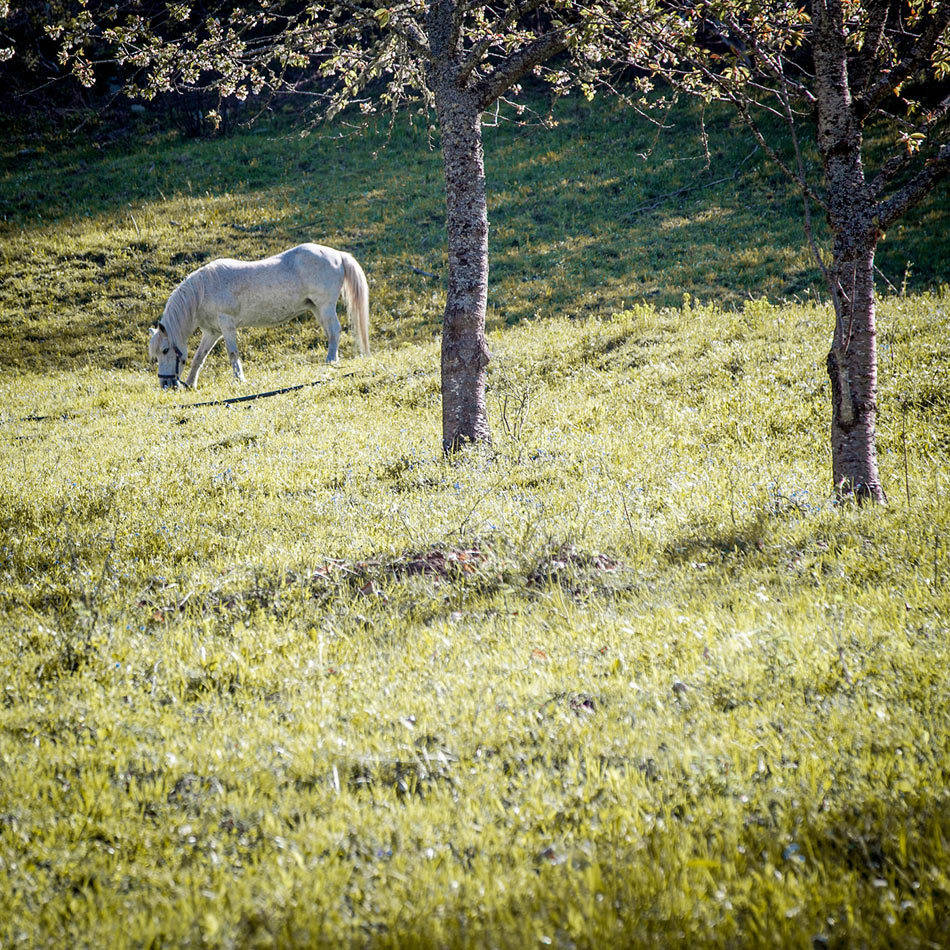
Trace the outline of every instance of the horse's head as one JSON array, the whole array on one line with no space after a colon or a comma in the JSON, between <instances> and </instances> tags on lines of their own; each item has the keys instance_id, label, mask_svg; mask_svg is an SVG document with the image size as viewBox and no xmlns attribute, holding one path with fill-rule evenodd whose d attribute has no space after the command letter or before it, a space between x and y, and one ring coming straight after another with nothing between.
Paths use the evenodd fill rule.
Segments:
<instances>
[{"instance_id":1,"label":"horse's head","mask_svg":"<svg viewBox=\"0 0 950 950\"><path fill-rule=\"evenodd\" d=\"M148 348L149 359L158 363L158 377L162 389L178 388L180 384L180 375L187 356L187 344L178 345L170 339L163 325L159 323L157 327L151 330Z\"/></svg>"}]
</instances>

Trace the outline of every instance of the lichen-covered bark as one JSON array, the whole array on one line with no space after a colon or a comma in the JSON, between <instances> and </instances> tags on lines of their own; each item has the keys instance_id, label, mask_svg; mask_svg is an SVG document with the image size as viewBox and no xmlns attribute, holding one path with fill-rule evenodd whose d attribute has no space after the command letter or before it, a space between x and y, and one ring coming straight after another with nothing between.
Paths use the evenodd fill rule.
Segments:
<instances>
[{"instance_id":1,"label":"lichen-covered bark","mask_svg":"<svg viewBox=\"0 0 950 950\"><path fill-rule=\"evenodd\" d=\"M834 488L839 495L884 502L885 496L879 477L876 451L877 367L873 274L874 244L872 238L866 238L862 246L851 248L840 247L845 241L836 241L836 253L832 271L839 286L840 302L837 308L835 333L827 361L832 397L831 441Z\"/></svg>"},{"instance_id":2,"label":"lichen-covered bark","mask_svg":"<svg viewBox=\"0 0 950 950\"><path fill-rule=\"evenodd\" d=\"M838 494L884 502L885 498L878 474L875 435L877 405L875 303L873 275L874 253L879 236L875 197L865 179L862 156L863 134L849 88L847 54L840 0L816 0L814 7L815 90L818 102L818 143L824 169L828 206L828 221L834 236L832 264L827 274L835 310L835 331L827 361L832 397L831 432L834 488Z\"/></svg>"},{"instance_id":3,"label":"lichen-covered bark","mask_svg":"<svg viewBox=\"0 0 950 950\"><path fill-rule=\"evenodd\" d=\"M443 449L449 453L465 443L491 441L485 398L489 353L485 331L488 278L488 227L484 165L479 112L462 103L450 102L439 106L444 171L446 186L449 269L446 305L444 314L441 367L443 414Z\"/></svg>"},{"instance_id":4,"label":"lichen-covered bark","mask_svg":"<svg viewBox=\"0 0 950 950\"><path fill-rule=\"evenodd\" d=\"M457 32L457 12L454 0L442 0L431 6L427 27L432 56L427 73L439 121L446 190L446 212L449 266L446 304L443 321L441 372L444 452L453 452L466 443L491 443L485 396L489 353L485 331L488 277L488 225L484 160L481 133L481 103L475 91L467 85L462 72Z\"/></svg>"},{"instance_id":5,"label":"lichen-covered bark","mask_svg":"<svg viewBox=\"0 0 950 950\"><path fill-rule=\"evenodd\" d=\"M520 18L529 17L535 6L530 4L507 9L502 5L495 25L478 28L489 31L470 33L472 5L461 0L431 0L424 15L426 78L439 121L446 188L449 271L442 341L443 450L450 453L467 443L491 443L485 399L489 353L485 331L488 278L488 224L480 114L539 64L566 50L571 32L562 21L536 23L537 30L525 44L510 50L506 58L487 63L484 56ZM469 20L468 43L462 39L467 16Z\"/></svg>"}]
</instances>

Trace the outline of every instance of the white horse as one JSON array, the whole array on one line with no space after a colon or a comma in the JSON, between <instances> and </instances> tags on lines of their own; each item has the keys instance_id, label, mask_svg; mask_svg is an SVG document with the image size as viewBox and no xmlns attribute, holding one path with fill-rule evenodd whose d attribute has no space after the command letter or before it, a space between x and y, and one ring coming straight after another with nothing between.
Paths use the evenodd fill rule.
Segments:
<instances>
[{"instance_id":1,"label":"white horse","mask_svg":"<svg viewBox=\"0 0 950 950\"><path fill-rule=\"evenodd\" d=\"M158 361L158 376L162 388L177 387L187 356L187 341L197 326L202 329L202 336L184 386L194 387L203 362L218 340L223 338L236 379L245 380L237 345L236 331L239 326L274 326L309 310L320 321L328 337L327 363L336 361L340 329L335 307L342 290L361 353L369 353L369 294L365 273L349 253L314 244L303 244L269 258L251 262L228 259L213 260L192 273L171 293L158 326L152 329L148 349L150 359Z\"/></svg>"}]
</instances>

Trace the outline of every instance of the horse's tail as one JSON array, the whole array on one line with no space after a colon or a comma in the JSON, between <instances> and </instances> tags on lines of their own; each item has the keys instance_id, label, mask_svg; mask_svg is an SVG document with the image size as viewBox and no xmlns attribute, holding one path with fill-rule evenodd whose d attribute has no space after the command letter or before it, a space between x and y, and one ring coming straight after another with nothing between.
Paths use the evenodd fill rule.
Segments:
<instances>
[{"instance_id":1,"label":"horse's tail","mask_svg":"<svg viewBox=\"0 0 950 950\"><path fill-rule=\"evenodd\" d=\"M361 267L352 255L342 252L344 275L343 289L347 307L347 312L351 324L355 329L359 350L364 355L368 355L370 350L369 339L369 291L366 277Z\"/></svg>"}]
</instances>

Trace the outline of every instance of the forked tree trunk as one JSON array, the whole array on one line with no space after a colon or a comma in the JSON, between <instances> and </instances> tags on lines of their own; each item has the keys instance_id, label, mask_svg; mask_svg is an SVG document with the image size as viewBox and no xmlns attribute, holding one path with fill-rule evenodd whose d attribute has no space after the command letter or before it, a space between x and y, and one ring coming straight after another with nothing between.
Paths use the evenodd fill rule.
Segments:
<instances>
[{"instance_id":1,"label":"forked tree trunk","mask_svg":"<svg viewBox=\"0 0 950 950\"><path fill-rule=\"evenodd\" d=\"M488 50L499 35L489 31L473 44L463 41L464 23L482 16L477 6L462 0L433 0L425 5L426 76L438 116L446 187L449 270L442 340L443 449L447 454L467 443L491 443L485 398L489 353L485 331L488 278L488 225L481 120L482 113L540 63L566 50L570 32L564 28L546 29L523 45L515 47L504 62L494 62L482 73ZM510 30L521 14L529 14L537 5L530 3L501 15L496 29ZM421 38L410 33L410 41L421 42Z\"/></svg>"},{"instance_id":2,"label":"forked tree trunk","mask_svg":"<svg viewBox=\"0 0 950 950\"><path fill-rule=\"evenodd\" d=\"M439 77L434 90L439 122L446 189L449 272L442 338L441 365L443 448L447 454L467 443L491 443L485 396L489 353L485 331L488 278L488 223L480 109L446 77Z\"/></svg>"}]
</instances>

